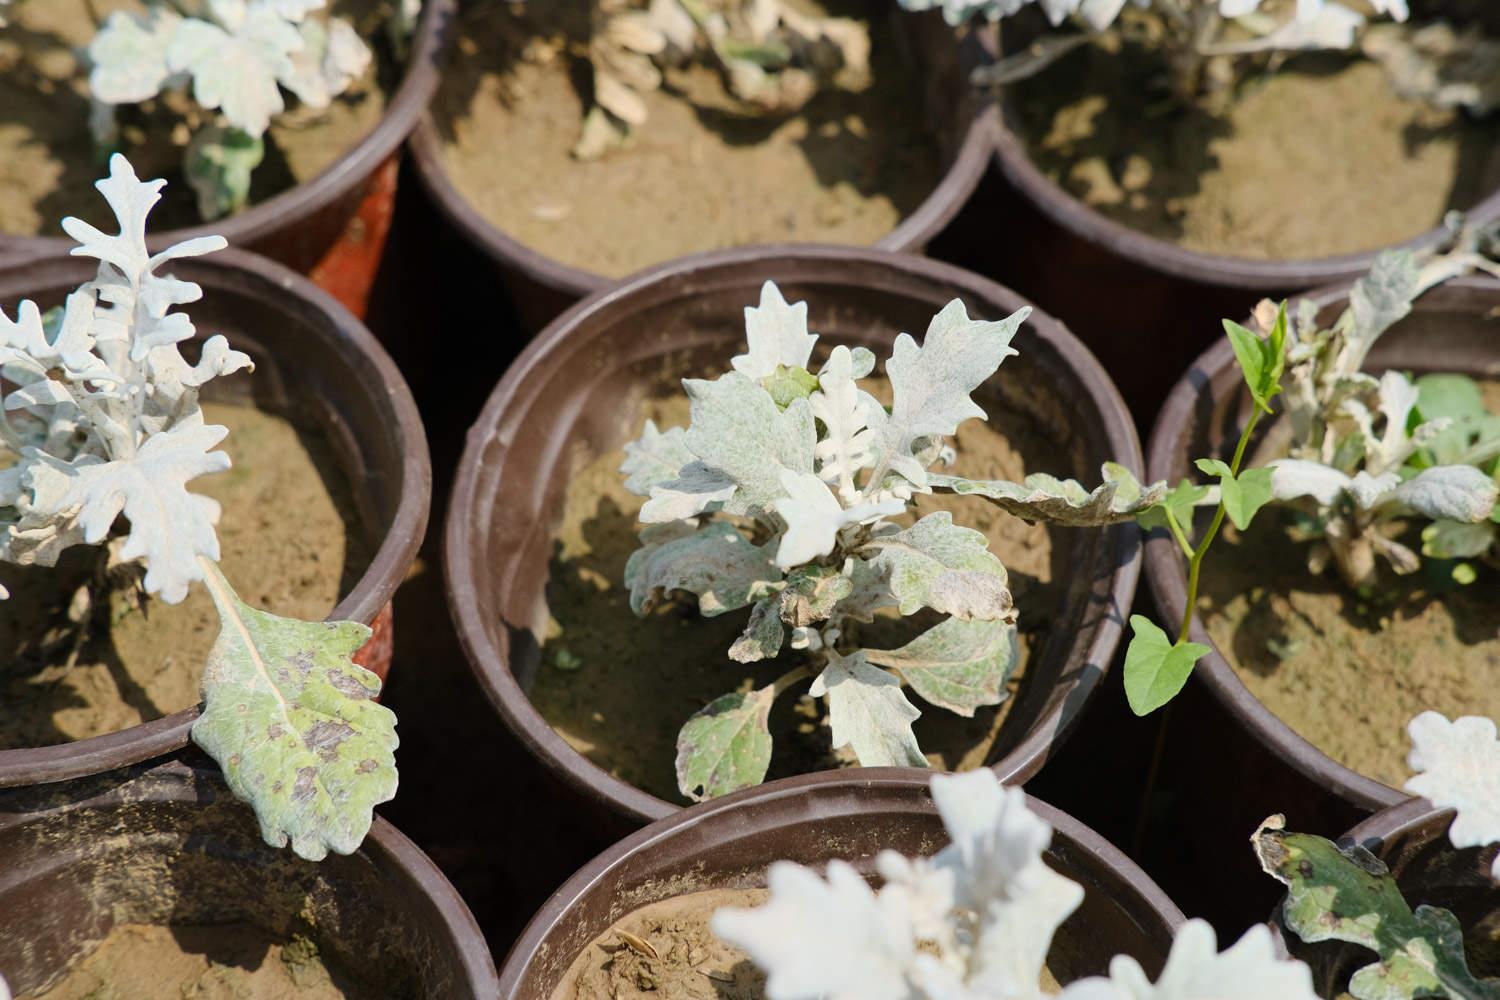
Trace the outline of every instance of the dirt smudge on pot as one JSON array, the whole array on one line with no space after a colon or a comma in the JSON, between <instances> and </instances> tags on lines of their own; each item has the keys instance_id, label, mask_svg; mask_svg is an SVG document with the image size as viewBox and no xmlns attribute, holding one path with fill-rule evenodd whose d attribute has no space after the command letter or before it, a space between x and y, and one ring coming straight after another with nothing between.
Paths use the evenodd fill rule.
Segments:
<instances>
[{"instance_id":1,"label":"dirt smudge on pot","mask_svg":"<svg viewBox=\"0 0 1500 1000\"><path fill-rule=\"evenodd\" d=\"M76 651L66 613L75 591L89 577L100 549L81 545L67 552L56 569L0 565L0 579L13 595L0 605L0 692L0 748L44 746L115 732L196 705L204 661L218 634L218 619L206 590L195 586L183 603L173 606L149 598L138 607L118 588L109 594L110 608L99 610L92 633ZM328 441L280 416L247 406L206 402L205 421L230 427L222 447L235 463L229 471L193 479L188 488L223 505L218 530L224 571L245 602L273 613L313 620L325 617L368 565L371 556L350 490Z\"/></svg>"},{"instance_id":2,"label":"dirt smudge on pot","mask_svg":"<svg viewBox=\"0 0 1500 1000\"><path fill-rule=\"evenodd\" d=\"M774 660L753 664L736 664L726 653L746 625L748 609L704 619L694 606L667 602L644 618L634 616L623 581L626 561L639 546L637 515L643 500L627 492L619 471L623 450L597 456L578 446L555 539L547 598L552 620L529 696L541 714L574 748L613 775L667 801L682 802L675 780L676 735L684 722L703 705L727 692L763 686L802 663L802 653L785 648ZM1006 701L966 719L915 699L923 713L914 730L934 767L962 771L986 764L1025 679L1030 656L1045 644L1050 616L1068 585L1055 560L1066 555L1066 545L1054 545L1051 530L1006 515L980 498L923 497L918 505L922 515L941 508L953 511L955 522L983 531L1010 575L1010 585L1020 610L1020 665L1008 684ZM955 438L958 474L1019 480L1030 471L1072 472L1046 465L1060 450L1052 435L1030 420L989 406L990 423L969 420ZM778 700L769 717L774 749L768 779L854 764L852 756L833 752L821 703L806 695L807 680ZM663 429L689 423L689 404L677 381L663 375L646 389L639 404L623 407L622 440L633 440L648 417ZM896 648L940 620L942 616L922 614L903 620L893 616L862 627L859 642L872 648ZM877 398L889 391L880 379L864 383Z\"/></svg>"},{"instance_id":3,"label":"dirt smudge on pot","mask_svg":"<svg viewBox=\"0 0 1500 1000\"><path fill-rule=\"evenodd\" d=\"M571 157L585 111L578 81L572 78L588 19L581 0L551 0L526 6L527 24L505 4L474 4L466 11L433 113L443 139L445 167L470 204L491 224L539 253L574 267L616 277L690 252L757 243L805 240L868 245L890 232L932 192L942 176L936 144L926 125L920 78L901 49L896 23L881 5L844 0L823 5L796 3L806 11L867 18L872 33L874 82L862 92L825 89L799 114L781 118L744 118L729 111L718 72L705 66L668 71L666 88L644 97L649 117L625 148L588 163Z\"/></svg>"},{"instance_id":4,"label":"dirt smudge on pot","mask_svg":"<svg viewBox=\"0 0 1500 1000\"><path fill-rule=\"evenodd\" d=\"M1252 71L1218 107L1175 105L1159 84L1164 75L1159 48L1108 36L1015 88L1021 128L1036 164L1072 195L1116 222L1191 250L1257 259L1297 259L1363 252L1409 239L1440 224L1448 211L1469 208L1500 185L1500 118L1482 120L1395 95L1380 65L1341 54L1300 54L1273 71Z\"/></svg>"},{"instance_id":5,"label":"dirt smudge on pot","mask_svg":"<svg viewBox=\"0 0 1500 1000\"><path fill-rule=\"evenodd\" d=\"M0 107L7 111L0 125L0 234L57 236L59 219L71 214L108 230L114 219L93 185L100 175L100 160L89 130L88 63L84 51L96 31L87 0L48 0L12 6L7 27L0 29ZM307 108L288 95L288 111L276 117L266 135L266 157L254 173L250 203L255 204L318 175L378 124L399 75L381 27L393 8L392 0L332 0L332 14L350 20L376 56L366 76L324 109ZM189 100L167 97L155 103L168 103L177 110L121 108L122 148L143 179L163 177L170 181L151 220L155 231L198 225L203 222L181 168L190 122L205 117ZM94 0L101 15L144 10L141 0Z\"/></svg>"}]
</instances>

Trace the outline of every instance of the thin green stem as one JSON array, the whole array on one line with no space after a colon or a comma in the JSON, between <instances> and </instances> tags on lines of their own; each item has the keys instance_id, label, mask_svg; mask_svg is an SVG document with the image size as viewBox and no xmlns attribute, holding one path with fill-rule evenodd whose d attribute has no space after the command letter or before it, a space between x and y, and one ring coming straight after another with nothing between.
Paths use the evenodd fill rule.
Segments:
<instances>
[{"instance_id":1,"label":"thin green stem","mask_svg":"<svg viewBox=\"0 0 1500 1000\"><path fill-rule=\"evenodd\" d=\"M781 696L786 690L800 681L813 675L811 667L805 665L787 672L771 684L772 692L772 700Z\"/></svg>"},{"instance_id":2,"label":"thin green stem","mask_svg":"<svg viewBox=\"0 0 1500 1000\"><path fill-rule=\"evenodd\" d=\"M1190 554L1187 600L1177 640L1178 645L1188 641L1192 619L1195 611L1202 562L1208 550L1218 533L1226 516L1226 509L1221 491L1220 502L1208 530ZM1236 448L1230 468L1233 476L1238 477L1250 438L1262 412L1257 406L1253 411L1242 432Z\"/></svg>"},{"instance_id":3,"label":"thin green stem","mask_svg":"<svg viewBox=\"0 0 1500 1000\"><path fill-rule=\"evenodd\" d=\"M1193 547L1187 538L1183 528L1169 507L1163 507L1170 531L1178 543L1185 556L1190 559L1194 556Z\"/></svg>"}]
</instances>

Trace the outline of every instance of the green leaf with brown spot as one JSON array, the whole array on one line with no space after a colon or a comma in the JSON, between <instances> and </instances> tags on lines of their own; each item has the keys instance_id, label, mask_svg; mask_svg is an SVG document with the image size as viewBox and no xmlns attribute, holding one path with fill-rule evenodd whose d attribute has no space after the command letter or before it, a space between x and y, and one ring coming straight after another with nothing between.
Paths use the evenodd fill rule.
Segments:
<instances>
[{"instance_id":1,"label":"green leaf with brown spot","mask_svg":"<svg viewBox=\"0 0 1500 1000\"><path fill-rule=\"evenodd\" d=\"M680 792L692 800L701 801L760 784L764 779L771 758L772 740L768 727L769 712L775 697L775 687L771 686L746 693L737 692L721 696L693 715L680 731L677 743L676 767Z\"/></svg>"},{"instance_id":2,"label":"green leaf with brown spot","mask_svg":"<svg viewBox=\"0 0 1500 1000\"><path fill-rule=\"evenodd\" d=\"M1283 831L1281 817L1272 817L1251 839L1263 869L1289 887L1282 914L1288 927L1309 944L1332 940L1360 945L1375 952L1380 960L1354 972L1348 990L1356 1000L1410 1000L1429 996L1457 1000L1500 1000L1500 980L1480 979L1468 971L1462 928L1452 912L1423 904L1413 912L1385 865L1360 845L1342 849L1326 838Z\"/></svg>"},{"instance_id":3,"label":"green leaf with brown spot","mask_svg":"<svg viewBox=\"0 0 1500 1000\"><path fill-rule=\"evenodd\" d=\"M254 807L264 840L273 847L291 846L296 855L317 862L330 851L347 855L358 848L371 826L374 806L393 798L397 788L395 714L373 700L382 686L377 676L353 663L351 658L371 636L370 628L355 622L305 622L279 617L247 606L236 595L216 565L204 559L205 581L220 617L221 632L205 666L203 681L204 712L191 729L194 741L218 761L234 794Z\"/></svg>"},{"instance_id":4,"label":"green leaf with brown spot","mask_svg":"<svg viewBox=\"0 0 1500 1000\"><path fill-rule=\"evenodd\" d=\"M971 718L979 707L999 704L1005 697L1003 685L1018 662L1017 630L1015 625L1001 621L965 620L950 617L896 650L864 650L869 662L896 669L917 694L929 703Z\"/></svg>"}]
</instances>

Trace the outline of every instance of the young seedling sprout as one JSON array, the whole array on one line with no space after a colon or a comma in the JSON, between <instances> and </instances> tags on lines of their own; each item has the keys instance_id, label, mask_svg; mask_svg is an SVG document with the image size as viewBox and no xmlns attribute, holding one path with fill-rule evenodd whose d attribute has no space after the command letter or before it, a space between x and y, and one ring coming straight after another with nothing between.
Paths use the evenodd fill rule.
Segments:
<instances>
[{"instance_id":1,"label":"young seedling sprout","mask_svg":"<svg viewBox=\"0 0 1500 1000\"><path fill-rule=\"evenodd\" d=\"M1426 904L1411 908L1385 864L1359 844L1344 849L1321 837L1285 831L1284 816L1273 816L1252 836L1252 844L1265 871L1289 887L1282 915L1288 927L1308 944L1332 940L1360 945L1375 953L1376 961L1354 972L1347 990L1354 1000L1411 1000L1430 997L1452 1000L1493 1000L1500 997L1500 980L1481 978L1470 971L1465 951L1465 929L1451 911ZM1408 760L1416 775L1405 784L1406 791L1430 800L1435 807L1457 810L1447 833L1454 848L1482 848L1500 841L1500 746L1492 720L1468 716L1452 721L1430 710L1419 715L1408 725L1413 747ZM1500 890L1500 857L1492 862L1490 895Z\"/></svg>"},{"instance_id":2,"label":"young seedling sprout","mask_svg":"<svg viewBox=\"0 0 1500 1000\"><path fill-rule=\"evenodd\" d=\"M829 864L826 878L791 862L776 862L769 871L770 899L755 909L720 909L712 920L714 934L746 952L767 975L768 1000L1042 1000L1041 977L1054 934L1085 898L1085 888L1050 869L1044 856L1053 836L1050 826L1028 809L1023 791L1003 788L991 771L983 770L931 779L932 795L951 843L930 859L910 859L888 850L876 859L883 886L874 891L853 867L837 860ZM1219 954L1214 930L1203 920L1190 920L1178 931L1165 966L1154 985L1134 958L1122 954L1111 961L1108 975L1070 983L1059 996L1063 1000L1316 1000L1309 969L1302 963L1277 958L1268 927L1255 925L1233 946Z\"/></svg>"},{"instance_id":3,"label":"young seedling sprout","mask_svg":"<svg viewBox=\"0 0 1500 1000\"><path fill-rule=\"evenodd\" d=\"M99 148L110 151L120 144L116 108L152 102L180 113L192 132L184 150L183 173L195 191L201 217L211 220L240 211L248 202L252 173L265 157L265 134L273 119L285 110L284 88L308 108L323 109L364 77L373 56L350 22L322 13L327 0L149 0L144 10L111 12L88 48L90 94L95 107L91 122ZM401 0L390 21L397 35L414 22L421 0Z\"/></svg>"},{"instance_id":4,"label":"young seedling sprout","mask_svg":"<svg viewBox=\"0 0 1500 1000\"><path fill-rule=\"evenodd\" d=\"M219 567L218 503L187 491L190 480L230 468L229 456L213 449L228 435L225 427L206 424L199 403L199 388L216 378L252 368L250 359L217 335L204 341L197 365L188 364L177 346L195 336L193 321L175 308L201 299L201 286L157 272L171 261L204 255L226 246L218 235L192 239L151 256L146 247L146 220L165 181L141 182L124 156L113 156L108 178L96 184L119 220L120 234L111 236L78 219L64 219L63 228L79 245L72 253L99 260L97 276L74 291L48 319L32 301L21 301L15 321L0 313L0 558L16 565L53 566L66 548L97 546L99 570L84 588L84 606L108 607L108 586L136 587L169 605L181 602L196 582L206 587L220 616L221 632L203 669L203 712L192 728L193 739L219 762L231 789L255 809L266 842L312 860L357 849L372 822L372 808L395 794L395 716L373 701L381 681L351 661L371 632L357 622L304 622L280 618L249 607L238 599Z\"/></svg>"},{"instance_id":5,"label":"young seedling sprout","mask_svg":"<svg viewBox=\"0 0 1500 1000\"><path fill-rule=\"evenodd\" d=\"M1292 325L1285 307L1263 302L1256 312L1260 333L1226 320L1224 324L1253 403L1230 462L1199 458L1195 467L1218 481L1216 489L1184 481L1139 519L1143 527L1167 527L1188 561L1187 599L1175 641L1143 615L1131 617L1133 633L1125 664L1125 687L1133 710L1146 715L1174 697L1207 647L1189 640L1204 560L1226 517L1243 532L1261 507L1272 502L1290 507L1296 516L1294 538L1310 540L1309 569L1316 574L1333 565L1349 587L1367 592L1377 581L1377 560L1384 560L1399 575L1416 571L1420 557L1400 540L1414 524L1425 520L1423 554L1440 559L1488 557L1496 543L1500 418L1486 411L1478 386L1463 376L1444 374L1411 379L1396 370L1376 378L1360 371L1377 339L1410 312L1413 301L1431 286L1475 268L1496 268L1475 250L1476 237L1466 233L1453 252L1421 262L1410 252L1385 253L1351 291L1349 305L1330 328L1319 327L1316 307L1304 300ZM1269 438L1285 456L1261 467L1245 469L1251 438L1276 397L1284 399L1281 418ZM1195 506L1216 501L1212 522L1196 543L1191 541ZM1472 579L1473 567L1459 566L1458 579Z\"/></svg>"},{"instance_id":6,"label":"young seedling sprout","mask_svg":"<svg viewBox=\"0 0 1500 1000\"><path fill-rule=\"evenodd\" d=\"M773 746L767 718L775 698L810 676L812 696L826 700L834 748L850 747L861 764L927 766L911 726L920 713L902 690L908 686L930 704L966 716L1004 699L1004 684L1017 662L1015 612L1005 570L980 532L955 524L948 512L931 513L904 528L889 520L910 511L915 494L935 491L982 494L1013 513L1077 524L1126 520L1160 500L1166 488L1145 492L1127 469L1107 463L1104 485L1090 494L1077 483L1037 474L1024 483L976 482L931 471L952 454L944 442L965 420L986 415L969 397L1015 350L1009 345L1030 308L997 322L974 321L956 299L933 318L921 345L902 333L885 368L894 399L889 411L858 383L873 371L876 356L864 347L835 346L815 376L809 369L817 336L807 330L807 304L788 305L775 283L765 284L759 306L745 309L748 352L732 359L732 371L714 380L684 380L691 403L691 426L660 431L648 420L641 438L626 447L626 487L647 500L641 511L643 545L627 563L626 581L635 613L644 615L672 594L691 595L705 617L751 607L747 628L727 653L742 664L775 658L785 645L801 652L803 662L766 687L723 695L693 716L678 735L677 778L683 795L702 799L760 783L766 774ZM926 607L948 617L899 649L866 648L857 640L857 627L885 607L909 616Z\"/></svg>"},{"instance_id":7,"label":"young seedling sprout","mask_svg":"<svg viewBox=\"0 0 1500 1000\"><path fill-rule=\"evenodd\" d=\"M1500 102L1500 44L1485 38L1477 28L1459 33L1442 21L1416 30L1402 24L1367 25L1367 12L1405 22L1409 15L1407 0L1369 0L1351 5L1330 0L1134 0L1132 6L1144 11L1127 11L1127 0L899 0L909 11L941 8L948 22L957 26L971 19L1003 20L1038 5L1055 29L1071 22L1076 31L1046 35L976 73L976 81L997 86L1039 73L1069 52L1106 34L1121 33L1130 17L1146 17L1159 24L1164 63L1174 99L1188 104L1233 79L1234 61L1259 54L1281 54L1304 50L1348 50L1357 46L1385 68L1397 93L1449 107L1464 107L1475 113L1489 112Z\"/></svg>"},{"instance_id":8,"label":"young seedling sprout","mask_svg":"<svg viewBox=\"0 0 1500 1000\"><path fill-rule=\"evenodd\" d=\"M718 70L737 113L754 117L789 115L803 108L820 90L830 85L859 90L868 84L870 42L867 29L858 20L807 15L785 0L596 0L587 52L593 78L593 99L573 154L581 159L595 159L624 143L633 130L646 124L649 112L642 96L662 88L665 71L694 63Z\"/></svg>"}]
</instances>

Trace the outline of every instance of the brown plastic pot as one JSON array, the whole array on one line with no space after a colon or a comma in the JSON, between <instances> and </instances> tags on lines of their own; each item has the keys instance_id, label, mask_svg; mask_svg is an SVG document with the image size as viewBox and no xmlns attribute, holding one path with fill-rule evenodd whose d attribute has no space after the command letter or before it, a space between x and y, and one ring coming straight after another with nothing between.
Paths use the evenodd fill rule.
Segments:
<instances>
[{"instance_id":1,"label":"brown plastic pot","mask_svg":"<svg viewBox=\"0 0 1500 1000\"><path fill-rule=\"evenodd\" d=\"M280 938L299 933L312 935L321 954L386 995L428 1000L492 1000L498 979L483 936L461 898L430 860L391 825L377 817L365 842L354 854L312 863L263 844L253 814L228 791L210 760L197 767L178 762L128 769L66 783L0 793L0 972L17 995L48 988L119 924L208 925L245 922Z\"/></svg>"},{"instance_id":2,"label":"brown plastic pot","mask_svg":"<svg viewBox=\"0 0 1500 1000\"><path fill-rule=\"evenodd\" d=\"M1495 309L1500 306L1500 280L1465 277L1435 288L1416 301L1412 313L1379 338L1365 365L1373 374L1392 369L1416 372L1457 372L1476 377L1495 377L1500 371ZM1174 482L1193 474L1191 462L1197 457L1224 456L1232 449L1250 409L1250 400L1226 338L1204 353L1176 384L1153 428L1149 446L1148 479ZM1191 638L1211 648L1193 673L1228 710L1282 764L1363 811L1375 811L1406 800L1406 794L1339 764L1291 729L1245 687L1195 615ZM1186 603L1186 569L1179 550L1170 538L1157 536L1146 543L1146 572L1156 604L1166 621L1179 622ZM1319 289L1304 296L1320 305L1319 321L1330 323L1347 305L1348 286ZM1329 725L1350 725L1351 716L1329 719Z\"/></svg>"},{"instance_id":3,"label":"brown plastic pot","mask_svg":"<svg viewBox=\"0 0 1500 1000\"><path fill-rule=\"evenodd\" d=\"M208 383L206 398L255 400L277 411L294 415L328 438L350 487L374 556L367 569L330 615L330 620L355 620L376 626L376 634L358 657L370 669L384 676L390 669L390 600L412 564L427 524L432 478L424 432L414 401L398 370L364 326L327 294L284 266L251 254L227 249L210 257L172 263L171 274L202 285L205 297L189 309L200 339L220 332L257 363L254 374ZM200 708L196 707L110 734L49 747L0 750L0 788L59 780L97 773L148 760L186 746ZM96 275L96 261L65 257L31 263L0 273L0 306L11 316L20 299L32 298L44 309L61 303L68 292Z\"/></svg>"},{"instance_id":4,"label":"brown plastic pot","mask_svg":"<svg viewBox=\"0 0 1500 1000\"><path fill-rule=\"evenodd\" d=\"M762 282L776 280L789 301L807 300L810 326L829 344L867 345L885 359L898 332L925 330L931 317L954 297L964 299L972 316L1000 318L1027 303L1021 297L976 275L921 258L875 250L810 246L753 247L689 257L637 276L570 309L535 339L506 373L468 434L446 525L445 564L451 610L472 668L504 721L530 752L587 800L634 824L663 818L678 807L609 775L569 746L536 710L525 693L540 660L530 629L546 620L545 595L552 529L579 446L601 455L621 446L628 433L619 416L635 389L666 371L721 371L744 344L744 306L757 302ZM1027 667L1030 680L1008 720L991 766L1005 781L1021 782L1036 772L1071 729L1114 655L1137 579L1139 540L1133 524L1056 536L1068 548L1070 590L1052 618L1051 636ZM1020 353L974 395L987 412L1027 412L1065 439L1050 471L1093 480L1107 458L1138 469L1140 462L1134 427L1114 387L1092 357L1061 324L1036 310L1013 341Z\"/></svg>"},{"instance_id":5,"label":"brown plastic pot","mask_svg":"<svg viewBox=\"0 0 1500 1000\"><path fill-rule=\"evenodd\" d=\"M311 277L359 317L363 317L394 209L396 167L401 147L424 112L439 84L447 23L454 17L457 0L427 0L413 39L404 76L376 126L315 177L252 206L237 215L206 224L150 234L147 241L152 252L199 235L223 235L233 247L256 251ZM0 234L0 266L62 256L70 251L74 243L63 236L20 236Z\"/></svg>"},{"instance_id":6,"label":"brown plastic pot","mask_svg":"<svg viewBox=\"0 0 1500 1000\"><path fill-rule=\"evenodd\" d=\"M1448 839L1448 828L1456 814L1451 809L1439 809L1425 799L1412 799L1370 816L1338 839L1341 846L1362 845L1387 865L1410 906L1425 904L1451 910L1466 930L1493 925L1495 911L1500 911L1500 888L1490 874L1498 847L1456 849ZM1351 973L1376 960L1373 952L1358 946L1333 941L1309 945L1284 926L1279 905L1270 923L1284 953L1307 963L1312 970L1315 988L1320 996L1336 997L1346 990ZM1492 975L1495 969L1476 964L1471 956L1471 967L1481 975Z\"/></svg>"},{"instance_id":7,"label":"brown plastic pot","mask_svg":"<svg viewBox=\"0 0 1500 1000\"><path fill-rule=\"evenodd\" d=\"M930 795L927 776L906 768L871 768L853 772L828 772L785 779L687 809L638 831L590 862L552 896L522 934L501 967L499 1000L548 1000L582 949L631 911L685 892L765 887L767 867L782 859L821 869L831 860L846 861L873 878L875 856L887 849L909 856L929 856L944 846L948 839ZM1130 859L1077 820L1031 797L1027 805L1055 828L1047 859L1051 867L1085 887L1085 900L1058 932L1070 945L1067 979L1106 974L1109 961L1116 954L1132 955L1154 978L1164 963L1184 915Z\"/></svg>"},{"instance_id":8,"label":"brown plastic pot","mask_svg":"<svg viewBox=\"0 0 1500 1000\"><path fill-rule=\"evenodd\" d=\"M917 253L960 212L987 169L990 153L994 106L967 84L969 72L988 56L972 35L959 40L936 12L917 14L891 12L902 19L900 37L908 44L927 89L923 99L945 170L942 180L921 205L874 245L879 248ZM409 145L423 186L448 222L495 264L510 289L519 313L530 330L537 330L578 299L608 287L613 279L546 257L487 221L466 199L446 169L442 139L430 112L418 123ZM503 155L504 136L494 136L498 155Z\"/></svg>"},{"instance_id":9,"label":"brown plastic pot","mask_svg":"<svg viewBox=\"0 0 1500 1000\"><path fill-rule=\"evenodd\" d=\"M1220 319L1246 314L1260 297L1280 297L1309 288L1351 282L1366 273L1378 251L1312 259L1261 260L1194 251L1118 223L1083 203L1052 180L1032 160L1014 100L1002 101L995 117L995 161L1018 202L997 229L1026 234L1024 239L994 241L986 250L982 273L993 273L1053 309L1101 359L1139 417L1149 420L1171 385L1172 366L1161 366L1159 358L1197 354L1221 335ZM1497 188L1465 213L1470 221L1483 225L1500 220L1500 157L1491 162ZM1445 231L1438 227L1398 245L1421 248L1441 241ZM1088 275L1090 295L1077 295L1078 275Z\"/></svg>"}]
</instances>

